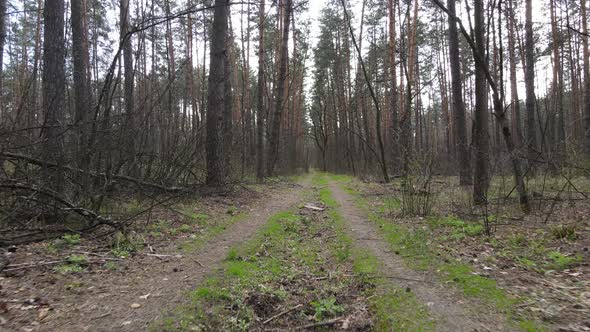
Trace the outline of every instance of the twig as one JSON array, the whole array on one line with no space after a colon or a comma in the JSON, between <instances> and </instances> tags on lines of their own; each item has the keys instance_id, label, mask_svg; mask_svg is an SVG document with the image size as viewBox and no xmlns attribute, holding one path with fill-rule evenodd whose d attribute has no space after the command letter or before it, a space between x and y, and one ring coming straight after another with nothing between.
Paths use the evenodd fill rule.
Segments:
<instances>
[{"instance_id":1,"label":"twig","mask_svg":"<svg viewBox=\"0 0 590 332\"><path fill-rule=\"evenodd\" d=\"M194 262L198 264L199 266L204 267L204 266L201 262L194 258L191 258Z\"/></svg>"},{"instance_id":2,"label":"twig","mask_svg":"<svg viewBox=\"0 0 590 332\"><path fill-rule=\"evenodd\" d=\"M43 266L54 265L64 263L70 263L70 261L68 260L61 260L57 261L42 262L26 265L11 265L7 266L7 268L3 270L3 272L7 272L37 267ZM87 261L83 264L96 264L103 263L106 261L122 261L121 259L113 258L101 258L101 259L93 261Z\"/></svg>"},{"instance_id":3,"label":"twig","mask_svg":"<svg viewBox=\"0 0 590 332\"><path fill-rule=\"evenodd\" d=\"M295 310L303 306L302 304L299 304L289 309L283 311L271 317L263 322L262 324L265 325L277 318L278 318Z\"/></svg>"},{"instance_id":4,"label":"twig","mask_svg":"<svg viewBox=\"0 0 590 332\"><path fill-rule=\"evenodd\" d=\"M396 276L378 275L368 275L364 276L354 275L344 275L344 277L357 277L374 278L378 278L395 279L407 281L417 282L430 283L430 281L425 280L408 278Z\"/></svg>"},{"instance_id":5,"label":"twig","mask_svg":"<svg viewBox=\"0 0 590 332\"><path fill-rule=\"evenodd\" d=\"M153 254L149 253L145 255L147 256L159 258L182 258L182 255L178 254L174 255L158 254Z\"/></svg>"},{"instance_id":6,"label":"twig","mask_svg":"<svg viewBox=\"0 0 590 332\"><path fill-rule=\"evenodd\" d=\"M91 320L94 320L106 317L112 314L112 312L110 311L106 313L95 317L91 318Z\"/></svg>"},{"instance_id":7,"label":"twig","mask_svg":"<svg viewBox=\"0 0 590 332\"><path fill-rule=\"evenodd\" d=\"M317 327L323 326L332 325L336 324L340 322L345 318L343 317L339 317L334 319L326 321L315 323L310 324L301 326L299 327L297 327L293 330L303 330L312 328Z\"/></svg>"}]
</instances>

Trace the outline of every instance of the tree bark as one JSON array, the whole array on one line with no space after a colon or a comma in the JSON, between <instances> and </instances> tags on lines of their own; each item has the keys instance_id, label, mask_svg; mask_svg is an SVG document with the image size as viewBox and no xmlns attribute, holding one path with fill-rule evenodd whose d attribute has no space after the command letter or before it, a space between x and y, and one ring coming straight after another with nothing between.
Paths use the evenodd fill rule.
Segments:
<instances>
[{"instance_id":1,"label":"tree bark","mask_svg":"<svg viewBox=\"0 0 590 332\"><path fill-rule=\"evenodd\" d=\"M473 197L475 204L487 204L487 192L489 185L489 143L488 124L489 120L488 109L486 73L487 62L484 55L486 47L485 43L484 10L483 0L474 0L474 37L477 50L484 60L483 63L476 62L475 67L475 123L474 138L475 160Z\"/></svg>"},{"instance_id":2,"label":"tree bark","mask_svg":"<svg viewBox=\"0 0 590 332\"><path fill-rule=\"evenodd\" d=\"M513 0L508 0L508 16L507 18L508 34L509 69L510 75L511 107L512 113L511 112L512 131L514 134L515 144L518 145L522 144L523 139L520 110L520 100L518 95L516 66L517 62L516 53L515 33L516 19L513 4Z\"/></svg>"},{"instance_id":3,"label":"tree bark","mask_svg":"<svg viewBox=\"0 0 590 332\"><path fill-rule=\"evenodd\" d=\"M136 132L134 102L134 80L133 59L133 55L129 24L129 0L120 0L120 39L123 44L123 57L124 79L124 96L126 117L125 117L127 132L127 153L131 163L130 172L132 176L137 176L136 154L136 144L135 140Z\"/></svg>"},{"instance_id":4,"label":"tree bark","mask_svg":"<svg viewBox=\"0 0 590 332\"><path fill-rule=\"evenodd\" d=\"M206 147L207 165L207 177L206 181L209 186L221 186L225 183L225 179L222 132L223 132L223 116L225 109L226 98L225 89L225 67L227 63L227 54L225 37L227 33L229 5L228 0L215 0L215 6L210 45L210 69L208 83L208 103L206 119L207 121Z\"/></svg>"},{"instance_id":5,"label":"tree bark","mask_svg":"<svg viewBox=\"0 0 590 332\"><path fill-rule=\"evenodd\" d=\"M278 80L276 90L276 99L275 110L272 119L268 151L267 170L267 175L272 176L279 157L279 145L281 126L282 115L285 102L285 84L287 79L288 59L288 40L292 7L291 0L284 0L285 12L283 16L282 30L282 35L278 73Z\"/></svg>"},{"instance_id":6,"label":"tree bark","mask_svg":"<svg viewBox=\"0 0 590 332\"><path fill-rule=\"evenodd\" d=\"M587 24L587 7L586 0L581 0L582 26L582 30L583 34L581 38L583 42L583 51L584 83L584 104L585 126L585 145L587 157L590 157L590 58L589 60L590 55L588 41L589 37Z\"/></svg>"},{"instance_id":7,"label":"tree bark","mask_svg":"<svg viewBox=\"0 0 590 332\"><path fill-rule=\"evenodd\" d=\"M85 156L86 138L85 140L88 116L91 110L91 99L89 67L88 33L87 20L86 15L87 11L86 0L71 1L72 42L73 50L73 74L74 88L75 120L76 135L77 153L78 154L76 160L79 168L85 168L83 161L88 159Z\"/></svg>"},{"instance_id":8,"label":"tree bark","mask_svg":"<svg viewBox=\"0 0 590 332\"><path fill-rule=\"evenodd\" d=\"M396 49L395 8L396 0L388 0L389 32L389 42L390 52L389 56L390 68L390 100L391 130L392 155L394 168L399 167L399 131L398 110L397 79L396 56L395 58Z\"/></svg>"},{"instance_id":9,"label":"tree bark","mask_svg":"<svg viewBox=\"0 0 590 332\"><path fill-rule=\"evenodd\" d=\"M460 185L469 185L473 184L471 166L471 153L469 147L466 129L466 114L461 83L460 53L457 26L455 20L449 19L448 39L449 41L449 57L451 77L452 102L455 121L455 128L457 149L459 158L460 176ZM456 16L455 5L455 0L447 0L448 11L454 16Z\"/></svg>"},{"instance_id":10,"label":"tree bark","mask_svg":"<svg viewBox=\"0 0 590 332\"><path fill-rule=\"evenodd\" d=\"M553 64L553 80L552 85L553 105L553 109L551 112L551 118L554 119L558 117L556 122L552 124L555 126L555 140L553 148L554 154L554 165L561 163L565 157L565 127L563 103L563 88L564 90L562 66L559 49L562 40L558 31L557 26L556 9L554 0L550 0L550 10L552 42Z\"/></svg>"},{"instance_id":11,"label":"tree bark","mask_svg":"<svg viewBox=\"0 0 590 332\"><path fill-rule=\"evenodd\" d=\"M264 106L264 94L265 90L264 75L264 36L265 10L265 0L260 0L259 17L259 30L258 65L258 81L257 85L258 89L257 102L256 131L257 129L256 138L256 145L257 149L256 156L257 157L256 164L256 174L259 181L263 179L264 175L264 119L265 115Z\"/></svg>"},{"instance_id":12,"label":"tree bark","mask_svg":"<svg viewBox=\"0 0 590 332\"><path fill-rule=\"evenodd\" d=\"M44 27L43 60L42 94L44 115L44 125L42 129L43 145L43 160L58 165L55 169L44 168L43 184L55 192L62 193L64 189L63 181L64 149L63 129L65 117L65 67L64 14L64 0L45 0L44 7Z\"/></svg>"},{"instance_id":13,"label":"tree bark","mask_svg":"<svg viewBox=\"0 0 590 332\"><path fill-rule=\"evenodd\" d=\"M537 149L536 127L535 120L535 110L536 98L534 88L535 90L534 51L533 26L532 19L532 0L525 0L526 4L525 39L525 79L526 101L526 118L527 126L526 139L527 153L529 169L529 174L534 175L536 167L535 160L538 154Z\"/></svg>"},{"instance_id":14,"label":"tree bark","mask_svg":"<svg viewBox=\"0 0 590 332\"><path fill-rule=\"evenodd\" d=\"M6 38L6 20L7 22L6 16L7 0L0 0L0 114L2 114L4 105L2 95L3 97L3 73L4 49Z\"/></svg>"}]
</instances>

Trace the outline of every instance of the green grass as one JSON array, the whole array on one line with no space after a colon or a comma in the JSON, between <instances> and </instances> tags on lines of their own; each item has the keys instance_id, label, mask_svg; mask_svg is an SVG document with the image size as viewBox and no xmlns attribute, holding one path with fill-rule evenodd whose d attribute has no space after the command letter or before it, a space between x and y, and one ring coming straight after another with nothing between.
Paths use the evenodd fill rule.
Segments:
<instances>
[{"instance_id":1,"label":"green grass","mask_svg":"<svg viewBox=\"0 0 590 332\"><path fill-rule=\"evenodd\" d=\"M329 189L323 188L320 191L320 199L328 208L328 215L336 226L339 247L332 249L336 251L338 259L351 259L353 263L353 272L368 283L373 283L375 287L367 290L365 296L370 299L370 308L374 321L373 331L435 331L435 322L430 315L428 309L416 299L413 294L393 285L378 275L380 262L378 258L365 249L356 247L353 241L345 232L345 222L337 209L338 205L334 199ZM330 180L345 184L351 180L349 176L331 176Z\"/></svg>"},{"instance_id":2,"label":"green grass","mask_svg":"<svg viewBox=\"0 0 590 332\"><path fill-rule=\"evenodd\" d=\"M473 237L482 235L485 231L484 226L480 223L468 222L460 219L454 216L447 216L445 217L433 217L429 218L429 226L432 228L442 227L450 230L450 238L454 240L461 240L466 237Z\"/></svg>"},{"instance_id":3,"label":"green grass","mask_svg":"<svg viewBox=\"0 0 590 332\"><path fill-rule=\"evenodd\" d=\"M548 257L549 261L546 266L547 268L552 269L559 270L563 270L574 267L581 263L583 261L583 257L580 255L571 256L567 256L557 251L552 251L548 253Z\"/></svg>"},{"instance_id":4,"label":"green grass","mask_svg":"<svg viewBox=\"0 0 590 332\"><path fill-rule=\"evenodd\" d=\"M73 254L66 258L67 263L61 264L55 267L54 270L58 272L63 274L67 274L81 272L85 270L84 266L88 265L88 260L86 256Z\"/></svg>"},{"instance_id":5,"label":"green grass","mask_svg":"<svg viewBox=\"0 0 590 332\"><path fill-rule=\"evenodd\" d=\"M174 315L156 324L153 330L178 331L190 330L208 327L208 329L230 331L248 330L257 322L254 310L249 303L245 302L245 294L259 294L284 301L291 295L277 285L283 280L295 280L302 270L315 275L322 275L324 259L320 257L324 249L318 240L302 240L302 232L313 234L326 225L304 222L304 218L288 210L273 215L255 237L244 244L230 249L219 272L206 280L202 286L191 293L192 305L178 309ZM340 303L321 302L330 298L318 291L315 301L318 305L318 310L323 313L316 318L324 317L338 311ZM312 303L307 304L311 309Z\"/></svg>"},{"instance_id":6,"label":"green grass","mask_svg":"<svg viewBox=\"0 0 590 332\"><path fill-rule=\"evenodd\" d=\"M302 324L329 319L352 311L356 301L341 302L339 295L357 288L367 297L378 327L376 331L404 330L426 331L433 330L433 323L413 295L402 290L385 288L386 282L376 275L379 263L376 258L365 251L356 247L345 231L345 223L335 208L336 204L328 190L319 190L313 195L313 199L321 199L328 208L325 217L318 216L311 218L288 211L278 213L271 217L254 238L228 252L219 271L210 277L197 289L190 293L191 304L176 309L172 315L154 324L151 329L155 331L188 331L199 330L246 331L260 327L260 321L268 316L258 317L249 299L253 295L259 296L277 311L301 303L303 307L290 315ZM330 275L330 279L317 283L309 283L305 277ZM345 276L351 266L355 275ZM280 325L280 318L272 322ZM399 307L399 311L391 310ZM272 328L272 323L266 326Z\"/></svg>"},{"instance_id":7,"label":"green grass","mask_svg":"<svg viewBox=\"0 0 590 332\"><path fill-rule=\"evenodd\" d=\"M207 216L206 223L200 232L195 234L193 239L182 244L179 248L186 252L191 252L200 249L212 239L216 236L222 233L230 226L245 219L249 215L244 213L238 213L233 215L216 219L212 219ZM183 232L188 232L192 231L192 227L189 231L184 225L177 230Z\"/></svg>"},{"instance_id":8,"label":"green grass","mask_svg":"<svg viewBox=\"0 0 590 332\"><path fill-rule=\"evenodd\" d=\"M390 245L391 249L402 257L407 266L419 270L436 271L442 280L456 286L468 297L476 298L494 306L500 311L505 313L509 320L521 329L526 331L533 327L540 331L544 328L535 322L514 317L514 306L519 300L509 297L503 289L499 288L494 280L475 274L471 266L451 258L446 258L437 251L437 245L441 239L437 239L431 228L410 229L394 223L382 217L380 213L372 211L368 201L349 186L348 189L350 193L355 194L357 205L368 213L369 219L379 227L382 235ZM449 228L454 236L477 236L483 233L483 225L470 223L451 216L450 217L429 219L429 226L433 228L438 227ZM514 242L519 245L526 243L526 239L515 238Z\"/></svg>"}]
</instances>

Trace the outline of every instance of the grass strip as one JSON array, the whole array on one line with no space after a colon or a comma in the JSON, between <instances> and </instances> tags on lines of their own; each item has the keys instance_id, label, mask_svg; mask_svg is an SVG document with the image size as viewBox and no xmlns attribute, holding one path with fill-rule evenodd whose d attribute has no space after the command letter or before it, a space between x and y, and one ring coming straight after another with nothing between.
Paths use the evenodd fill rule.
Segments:
<instances>
[{"instance_id":1,"label":"grass strip","mask_svg":"<svg viewBox=\"0 0 590 332\"><path fill-rule=\"evenodd\" d=\"M395 223L381 215L384 211L376 211L370 205L367 199L360 194L351 184L354 180L347 176L338 175L338 176L329 175L330 179L340 184L345 190L355 198L357 206L366 212L369 220L378 226L383 237L389 244L392 250L401 256L408 267L419 270L427 270L436 272L443 282L447 282L457 287L467 296L482 300L506 315L508 321L523 331L543 331L547 329L535 321L516 316L514 308L523 300L510 297L503 289L499 288L495 280L475 274L471 266L444 255L436 249L437 238L433 238L434 234L427 229L423 228L411 229ZM388 202L383 202L385 207ZM379 199L387 200L387 197Z\"/></svg>"}]
</instances>

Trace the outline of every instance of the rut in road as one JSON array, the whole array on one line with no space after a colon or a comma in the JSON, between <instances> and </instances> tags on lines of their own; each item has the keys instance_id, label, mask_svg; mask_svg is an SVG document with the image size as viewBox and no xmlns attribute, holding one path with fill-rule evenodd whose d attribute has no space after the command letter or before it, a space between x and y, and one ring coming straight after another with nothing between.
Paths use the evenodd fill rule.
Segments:
<instances>
[{"instance_id":1,"label":"rut in road","mask_svg":"<svg viewBox=\"0 0 590 332\"><path fill-rule=\"evenodd\" d=\"M340 188L336 183L331 182L329 186L335 199L339 205L339 210L347 226L347 231L359 247L369 250L380 262L380 271L384 276L397 277L401 279L388 278L389 281L402 288L409 288L420 302L427 306L436 322L436 331L512 331L500 315L477 311L477 306L469 306L469 310L466 301L447 286L438 282L431 272L423 271L418 271L405 267L402 258L394 254L387 243L376 230L374 225L368 221L365 213L360 209L356 207L353 197Z\"/></svg>"},{"instance_id":2,"label":"rut in road","mask_svg":"<svg viewBox=\"0 0 590 332\"><path fill-rule=\"evenodd\" d=\"M38 331L145 331L152 322L166 316L174 308L187 302L187 292L193 290L211 273L217 268L232 247L246 241L260 229L272 215L296 206L303 198L302 194L309 185L309 176L293 188L281 191L258 206L244 219L231 226L223 233L209 241L202 249L197 252L184 255L180 258L167 263L150 264L142 271L131 274L126 278L114 278L108 289L84 303L73 302L72 309L64 315L39 326ZM132 303L140 303L140 307L131 307ZM139 298L150 293L147 299Z\"/></svg>"}]
</instances>

